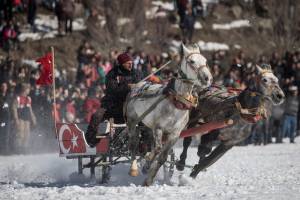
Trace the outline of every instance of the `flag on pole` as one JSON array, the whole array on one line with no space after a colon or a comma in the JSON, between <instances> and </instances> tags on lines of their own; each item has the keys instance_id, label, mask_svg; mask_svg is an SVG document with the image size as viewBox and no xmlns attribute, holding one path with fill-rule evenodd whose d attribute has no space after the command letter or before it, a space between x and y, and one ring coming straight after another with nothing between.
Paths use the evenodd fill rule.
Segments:
<instances>
[{"instance_id":1,"label":"flag on pole","mask_svg":"<svg viewBox=\"0 0 300 200\"><path fill-rule=\"evenodd\" d=\"M53 82L53 68L52 57L52 53L47 53L46 55L36 60L36 62L40 63L41 65L41 70L39 79L36 82L37 85L51 85Z\"/></svg>"}]
</instances>

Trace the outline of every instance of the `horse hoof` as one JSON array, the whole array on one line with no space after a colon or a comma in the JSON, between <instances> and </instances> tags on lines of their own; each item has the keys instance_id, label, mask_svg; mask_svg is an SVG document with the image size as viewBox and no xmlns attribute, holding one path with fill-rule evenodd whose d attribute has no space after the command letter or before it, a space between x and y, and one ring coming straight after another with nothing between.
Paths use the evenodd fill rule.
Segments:
<instances>
[{"instance_id":1,"label":"horse hoof","mask_svg":"<svg viewBox=\"0 0 300 200\"><path fill-rule=\"evenodd\" d=\"M148 181L144 181L143 186L145 187L149 187L151 185L146 182Z\"/></svg>"},{"instance_id":2,"label":"horse hoof","mask_svg":"<svg viewBox=\"0 0 300 200\"><path fill-rule=\"evenodd\" d=\"M129 173L130 176L135 177L139 175L139 174L138 170L132 169L131 169Z\"/></svg>"},{"instance_id":3,"label":"horse hoof","mask_svg":"<svg viewBox=\"0 0 300 200\"><path fill-rule=\"evenodd\" d=\"M131 165L129 173L129 175L135 177L139 175L138 169L137 160L134 160Z\"/></svg>"},{"instance_id":4,"label":"horse hoof","mask_svg":"<svg viewBox=\"0 0 300 200\"><path fill-rule=\"evenodd\" d=\"M179 171L183 171L185 167L185 163L181 162L182 161L177 161L176 164L176 169Z\"/></svg>"}]
</instances>

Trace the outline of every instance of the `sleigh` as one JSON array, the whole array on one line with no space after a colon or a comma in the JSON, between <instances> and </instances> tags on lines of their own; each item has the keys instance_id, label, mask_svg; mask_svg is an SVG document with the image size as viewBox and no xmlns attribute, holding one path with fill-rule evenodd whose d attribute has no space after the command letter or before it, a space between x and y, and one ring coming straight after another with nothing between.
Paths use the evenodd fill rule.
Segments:
<instances>
[{"instance_id":1,"label":"sleigh","mask_svg":"<svg viewBox=\"0 0 300 200\"><path fill-rule=\"evenodd\" d=\"M109 181L111 174L111 170L112 166L121 163L130 163L130 159L129 157L130 153L128 149L128 137L125 124L114 124L112 120L101 123L98 132L101 132L97 137L101 140L96 146L92 148L87 144L83 130L86 130L87 124L65 123L57 123L56 126L57 129L56 134L58 140L60 156L69 159L77 159L78 163L78 173L82 174L84 169L90 169L90 177L95 177L95 169L98 168L101 170L101 183L105 183ZM208 133L212 130L224 127L230 125L231 121L225 121L221 122L212 122L201 125L197 127L185 130L181 134L181 138L196 135L203 135ZM172 150L169 154L168 159L164 167L164 174L170 177L173 175L175 163L175 155ZM140 157L142 158L146 155L147 151L145 148L148 144L142 137L141 140L139 149ZM143 127L137 127L142 131L143 131Z\"/></svg>"}]
</instances>

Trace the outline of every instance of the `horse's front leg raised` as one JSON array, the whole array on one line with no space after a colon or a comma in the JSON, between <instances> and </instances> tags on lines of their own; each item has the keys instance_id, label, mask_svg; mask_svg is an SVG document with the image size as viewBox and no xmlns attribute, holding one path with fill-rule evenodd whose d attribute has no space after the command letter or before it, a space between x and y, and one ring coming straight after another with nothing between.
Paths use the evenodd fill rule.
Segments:
<instances>
[{"instance_id":1,"label":"horse's front leg raised","mask_svg":"<svg viewBox=\"0 0 300 200\"><path fill-rule=\"evenodd\" d=\"M138 171L137 161L136 157L138 149L139 143L139 133L137 132L135 124L128 123L129 144L129 148L131 155L131 165L129 173L130 176L138 176L139 172Z\"/></svg>"},{"instance_id":2,"label":"horse's front leg raised","mask_svg":"<svg viewBox=\"0 0 300 200\"><path fill-rule=\"evenodd\" d=\"M156 157L151 164L148 174L148 175L144 182L144 186L150 186L153 182L156 175L159 169L165 162L167 160L168 154L170 150L176 142L178 140L177 136L175 139L175 137L171 139L166 140L163 146L162 151L158 153Z\"/></svg>"}]
</instances>

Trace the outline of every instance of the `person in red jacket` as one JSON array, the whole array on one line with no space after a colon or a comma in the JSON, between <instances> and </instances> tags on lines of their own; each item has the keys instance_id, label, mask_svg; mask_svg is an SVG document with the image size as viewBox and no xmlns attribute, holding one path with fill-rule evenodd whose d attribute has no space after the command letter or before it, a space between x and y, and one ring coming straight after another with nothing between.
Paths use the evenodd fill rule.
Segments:
<instances>
[{"instance_id":1,"label":"person in red jacket","mask_svg":"<svg viewBox=\"0 0 300 200\"><path fill-rule=\"evenodd\" d=\"M89 123L93 114L101 107L100 98L101 95L98 91L98 94L95 93L97 93L94 89L90 89L88 92L88 97L85 101L83 107L84 112L85 110L85 116L84 118L85 122Z\"/></svg>"},{"instance_id":2,"label":"person in red jacket","mask_svg":"<svg viewBox=\"0 0 300 200\"><path fill-rule=\"evenodd\" d=\"M12 48L16 47L17 39L17 31L12 21L10 20L8 20L6 26L3 27L2 32L2 42L4 50L8 51Z\"/></svg>"}]
</instances>

